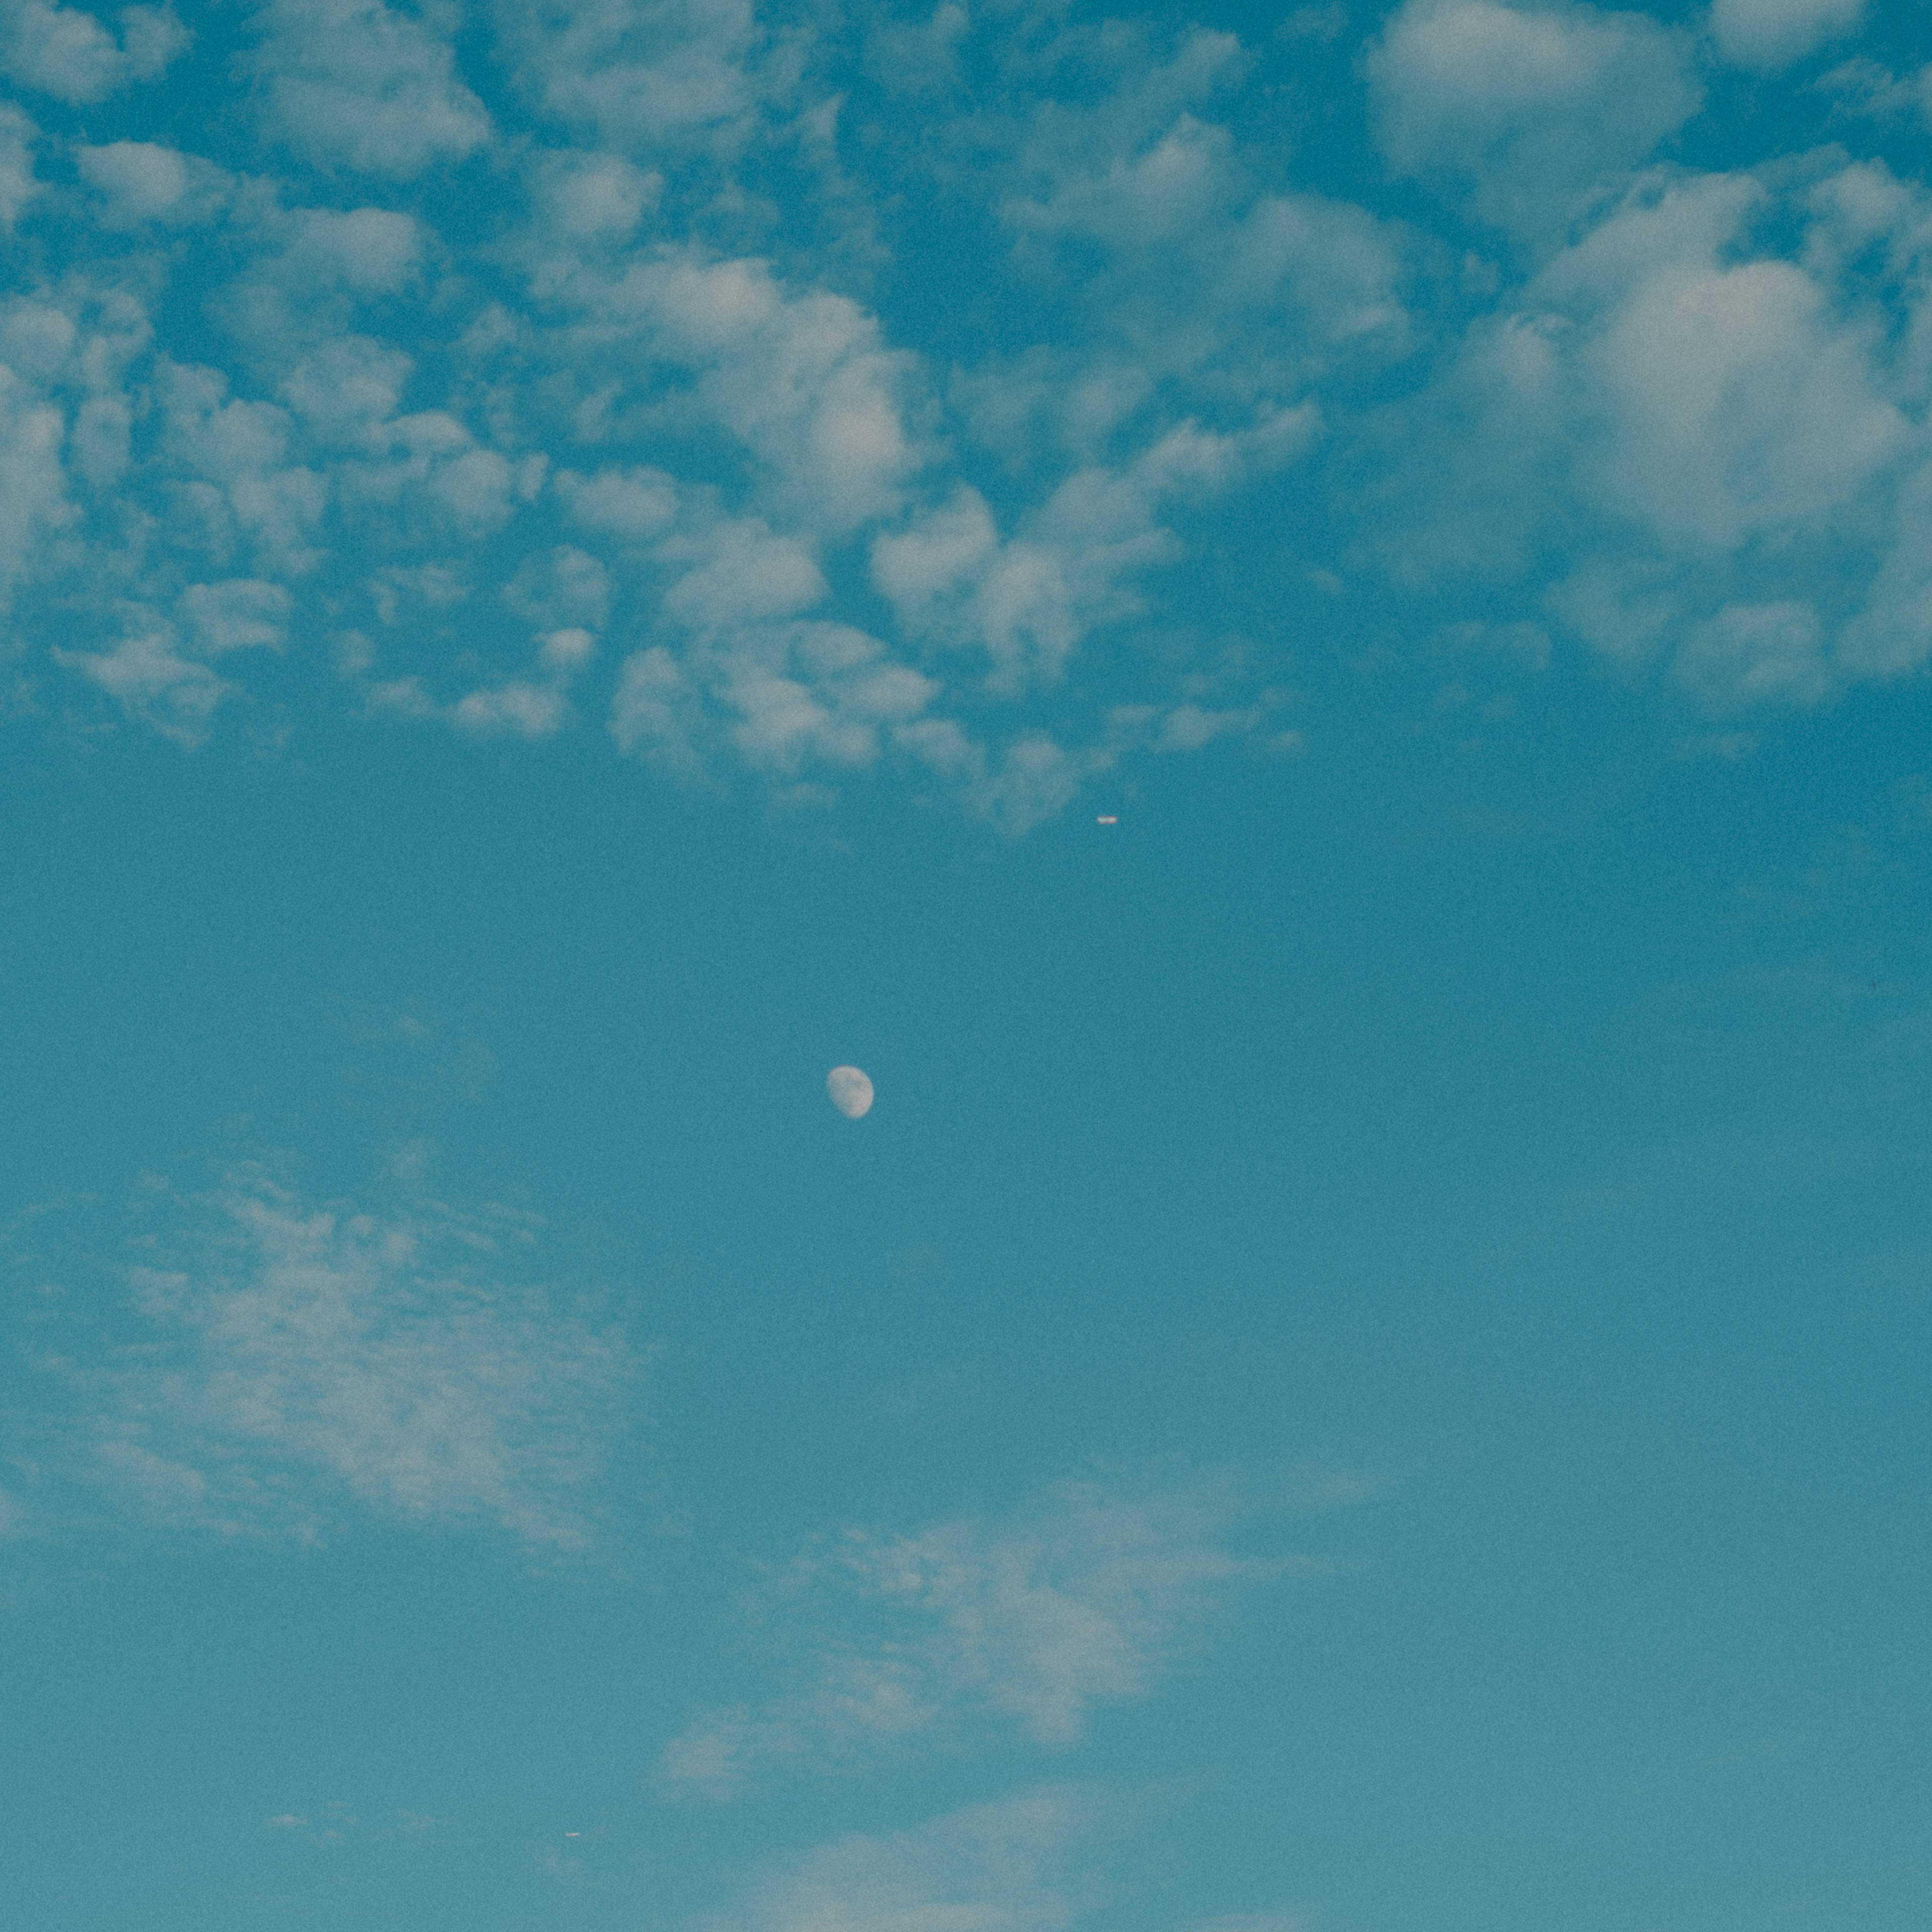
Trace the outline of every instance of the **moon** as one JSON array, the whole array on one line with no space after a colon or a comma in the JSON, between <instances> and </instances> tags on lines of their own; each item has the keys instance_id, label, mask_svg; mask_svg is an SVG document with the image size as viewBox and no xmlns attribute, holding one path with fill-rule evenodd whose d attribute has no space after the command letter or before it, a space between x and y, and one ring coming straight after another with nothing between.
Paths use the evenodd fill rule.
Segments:
<instances>
[{"instance_id":1,"label":"moon","mask_svg":"<svg viewBox=\"0 0 1932 1932\"><path fill-rule=\"evenodd\" d=\"M843 1065L833 1067L826 1076L826 1090L832 1103L847 1118L856 1120L866 1114L873 1104L874 1093L872 1081L862 1070L854 1066Z\"/></svg>"}]
</instances>

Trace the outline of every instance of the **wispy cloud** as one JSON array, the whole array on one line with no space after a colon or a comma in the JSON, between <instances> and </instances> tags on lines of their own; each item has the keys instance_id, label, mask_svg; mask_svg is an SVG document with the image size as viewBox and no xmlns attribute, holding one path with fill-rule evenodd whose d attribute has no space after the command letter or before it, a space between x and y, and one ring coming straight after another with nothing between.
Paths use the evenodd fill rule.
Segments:
<instances>
[{"instance_id":1,"label":"wispy cloud","mask_svg":"<svg viewBox=\"0 0 1932 1932\"><path fill-rule=\"evenodd\" d=\"M660 1769L671 1786L727 1798L761 1766L790 1760L821 1763L988 1724L1014 1726L1036 1745L1058 1748L1078 1742L1095 1707L1144 1697L1204 1634L1235 1589L1324 1566L1309 1558L1264 1558L1237 1553L1229 1534L1256 1507L1233 1484L1212 1481L1147 1492L1084 1481L1060 1486L1010 1517L956 1519L909 1535L880 1536L854 1528L807 1550L777 1578L756 1604L784 1686L774 1697L705 1712L664 1753ZM1352 1500L1366 1492L1356 1479L1332 1478L1310 1493L1322 1501Z\"/></svg>"},{"instance_id":2,"label":"wispy cloud","mask_svg":"<svg viewBox=\"0 0 1932 1932\"><path fill-rule=\"evenodd\" d=\"M730 1909L700 1922L694 1932L1057 1932L1080 1922L1106 1923L1124 1888L1099 1876L1100 1855L1156 1809L1149 1799L1094 1785L1039 1785L892 1832L850 1834L776 1866ZM1308 1921L1294 1912L1274 1911L1186 1920L1174 1932L1306 1932Z\"/></svg>"},{"instance_id":3,"label":"wispy cloud","mask_svg":"<svg viewBox=\"0 0 1932 1932\"><path fill-rule=\"evenodd\" d=\"M596 1479L624 1422L638 1365L621 1335L523 1282L526 1231L508 1217L424 1208L386 1217L308 1202L256 1176L244 1175L206 1201L160 1200L170 1223L144 1242L147 1257L126 1275L141 1339L104 1359L68 1358L62 1370L82 1411L64 1430L70 1461L133 1515L153 1523L232 1534L318 1534L356 1510L416 1524L496 1523L535 1547L584 1549L596 1531Z\"/></svg>"},{"instance_id":4,"label":"wispy cloud","mask_svg":"<svg viewBox=\"0 0 1932 1932\"><path fill-rule=\"evenodd\" d=\"M1070 1874L1069 1854L1093 1828L1100 1802L1096 1793L1051 1786L950 1814L904 1832L849 1836L817 1850L758 1885L740 1906L703 1922L702 1932L1061 1932L1093 1902L1093 1888Z\"/></svg>"}]
</instances>

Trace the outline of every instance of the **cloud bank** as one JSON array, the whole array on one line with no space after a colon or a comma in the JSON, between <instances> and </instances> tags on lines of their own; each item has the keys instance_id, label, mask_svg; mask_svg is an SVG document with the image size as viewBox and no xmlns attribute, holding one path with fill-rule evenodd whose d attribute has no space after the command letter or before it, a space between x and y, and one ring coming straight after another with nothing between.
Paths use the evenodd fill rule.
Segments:
<instances>
[{"instance_id":1,"label":"cloud bank","mask_svg":"<svg viewBox=\"0 0 1932 1932\"><path fill-rule=\"evenodd\" d=\"M538 1551L586 1550L598 1536L597 1481L634 1401L638 1365L621 1334L523 1282L529 1231L500 1214L465 1216L433 1207L388 1218L307 1202L256 1175L244 1174L203 1202L151 1197L140 1261L125 1276L134 1329L123 1344L70 1349L48 1361L50 1387L66 1384L70 1396L47 1433L58 1467L106 1496L128 1517L156 1526L227 1535L319 1537L352 1517L428 1527L493 1525Z\"/></svg>"},{"instance_id":2,"label":"cloud bank","mask_svg":"<svg viewBox=\"0 0 1932 1932\"><path fill-rule=\"evenodd\" d=\"M16 712L92 729L116 718L193 750L262 706L347 705L376 728L551 742L800 805L884 780L1024 831L1125 758L1294 741L1283 709L1338 585L1409 606L1400 619L1538 626L1568 657L1603 652L1676 704L1710 712L1819 705L1852 684L1919 674L1932 653L1922 504L1932 470L1932 203L1911 142L1924 89L1860 51L1856 0L1718 0L1702 37L1634 10L1490 0L1406 0L1364 33L1252 39L1149 15L1088 26L1046 4L904 16L874 6L786 16L737 4L403 10L370 0L116 15L13 0L0 17L0 215L17 237L0 289L0 601ZM1694 166L1684 144L1716 132L1723 63L1749 70L1812 134L1776 154ZM198 150L179 145L158 89L184 59L235 97ZM1320 152L1270 104L1310 94L1356 102L1365 146ZM1195 574L1218 544L1272 599L1232 637Z\"/></svg>"}]
</instances>

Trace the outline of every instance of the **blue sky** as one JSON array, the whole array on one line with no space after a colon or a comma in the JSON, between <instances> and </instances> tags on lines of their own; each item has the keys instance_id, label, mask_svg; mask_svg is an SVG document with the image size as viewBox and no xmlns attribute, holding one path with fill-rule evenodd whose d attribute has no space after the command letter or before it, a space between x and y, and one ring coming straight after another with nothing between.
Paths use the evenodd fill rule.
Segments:
<instances>
[{"instance_id":1,"label":"blue sky","mask_svg":"<svg viewBox=\"0 0 1932 1932\"><path fill-rule=\"evenodd\" d=\"M1178 8L310 0L115 10L0 1L0 1896L38 1932L1916 1932L1928 1888L1928 859L1932 859L1932 43L1921 9L1868 0ZM877 1104L848 1121L824 1087L835 1064L867 1070Z\"/></svg>"}]
</instances>

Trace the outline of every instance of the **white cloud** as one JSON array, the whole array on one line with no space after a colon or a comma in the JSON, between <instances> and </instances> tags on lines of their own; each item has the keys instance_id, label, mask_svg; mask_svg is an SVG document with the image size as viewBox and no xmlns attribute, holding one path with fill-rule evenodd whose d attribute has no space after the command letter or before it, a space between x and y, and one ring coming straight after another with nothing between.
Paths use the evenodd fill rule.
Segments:
<instances>
[{"instance_id":1,"label":"white cloud","mask_svg":"<svg viewBox=\"0 0 1932 1932\"><path fill-rule=\"evenodd\" d=\"M1726 710L1767 700L1799 704L1814 702L1827 692L1833 680L1822 652L1822 627L1816 613L1808 603L1786 601L1756 604L1729 604L1692 632L1677 657L1675 674L1714 710Z\"/></svg>"},{"instance_id":2,"label":"white cloud","mask_svg":"<svg viewBox=\"0 0 1932 1932\"><path fill-rule=\"evenodd\" d=\"M80 175L106 201L106 219L112 225L130 226L150 221L177 223L208 219L218 212L228 191L227 178L221 171L197 157L154 143L124 141L95 147L79 147L74 156Z\"/></svg>"},{"instance_id":3,"label":"white cloud","mask_svg":"<svg viewBox=\"0 0 1932 1932\"><path fill-rule=\"evenodd\" d=\"M760 462L775 508L800 526L842 534L898 507L905 482L923 459L902 417L901 392L914 380L914 358L885 347L876 319L848 297L818 290L791 290L763 262L746 259L710 261L680 250L632 268L616 283L583 284L593 331L622 330L658 360L692 371L706 416L727 428Z\"/></svg>"},{"instance_id":4,"label":"white cloud","mask_svg":"<svg viewBox=\"0 0 1932 1932\"><path fill-rule=\"evenodd\" d=\"M52 650L54 662L78 674L116 700L122 710L187 749L206 742L214 712L224 701L238 694L239 687L213 671L207 661L237 650L254 647L281 648L293 602L282 586L263 580L237 580L188 585L176 601L175 622L138 604L123 607L124 637L110 651Z\"/></svg>"},{"instance_id":5,"label":"white cloud","mask_svg":"<svg viewBox=\"0 0 1932 1932\"><path fill-rule=\"evenodd\" d=\"M68 520L69 514L61 454L64 426L62 412L3 363L0 362L0 616L4 616L16 587L35 557L43 536Z\"/></svg>"},{"instance_id":6,"label":"white cloud","mask_svg":"<svg viewBox=\"0 0 1932 1932\"><path fill-rule=\"evenodd\" d=\"M1564 573L1545 599L1550 612L1596 647L1629 660L1674 655L1681 680L1714 704L1758 696L1810 703L1872 651L1880 625L1898 638L1911 595L1886 590L1858 645L1833 658L1818 640L1833 627L1820 606L1816 638L1781 620L1764 631L1736 614L1816 604L1806 578L1826 556L1850 580L1910 581L1910 566L1877 561L1900 470L1922 438L1913 422L1932 359L1873 291L1873 278L1910 290L1932 233L1918 198L1881 169L1858 164L1816 176L1786 200L1748 176L1653 176L1578 242L1552 255L1504 311L1472 329L1453 376L1431 402L1436 419L1393 430L1410 449L1425 527L1390 542L1392 559L1427 569L1448 562L1494 579L1520 573L1544 536L1564 545ZM1910 545L1910 518L1899 518L1897 543Z\"/></svg>"},{"instance_id":7,"label":"white cloud","mask_svg":"<svg viewBox=\"0 0 1932 1932\"><path fill-rule=\"evenodd\" d=\"M367 206L343 212L313 208L296 211L289 218L289 236L282 260L284 270L299 288L342 286L358 295L392 292L404 284L416 266L422 242L422 231L408 214Z\"/></svg>"},{"instance_id":8,"label":"white cloud","mask_svg":"<svg viewBox=\"0 0 1932 1932\"><path fill-rule=\"evenodd\" d=\"M34 147L39 130L30 118L12 105L0 104L0 225L11 230L22 212L40 189L34 173Z\"/></svg>"},{"instance_id":9,"label":"white cloud","mask_svg":"<svg viewBox=\"0 0 1932 1932\"><path fill-rule=\"evenodd\" d=\"M1840 111L1886 121L1904 117L1921 119L1932 126L1932 63L1902 76L1862 56L1840 64L1810 83L1815 88L1832 97Z\"/></svg>"},{"instance_id":10,"label":"white cloud","mask_svg":"<svg viewBox=\"0 0 1932 1932\"><path fill-rule=\"evenodd\" d=\"M111 651L93 652L52 650L54 662L80 674L115 700L129 716L140 719L186 749L205 742L215 709L236 689L199 660L182 653L175 629L146 611L134 610L128 633Z\"/></svg>"},{"instance_id":11,"label":"white cloud","mask_svg":"<svg viewBox=\"0 0 1932 1932\"><path fill-rule=\"evenodd\" d=\"M640 466L614 466L585 476L569 470L559 470L554 487L576 521L586 528L634 542L645 542L663 534L672 522L677 509L677 490L674 479L661 470Z\"/></svg>"},{"instance_id":12,"label":"white cloud","mask_svg":"<svg viewBox=\"0 0 1932 1932\"><path fill-rule=\"evenodd\" d=\"M1637 164L1696 110L1700 98L1684 39L1640 13L1609 13L1574 4L1506 5L1496 0L1406 0L1366 63L1379 145L1394 168L1435 184L1445 176L1460 184L1483 219L1534 235L1562 223L1593 190Z\"/></svg>"},{"instance_id":13,"label":"white cloud","mask_svg":"<svg viewBox=\"0 0 1932 1932\"><path fill-rule=\"evenodd\" d=\"M1932 464L1910 475L1898 495L1888 550L1863 604L1847 623L1840 644L1839 661L1844 668L1855 676L1891 677L1912 670L1932 659Z\"/></svg>"},{"instance_id":14,"label":"white cloud","mask_svg":"<svg viewBox=\"0 0 1932 1932\"><path fill-rule=\"evenodd\" d=\"M164 412L163 452L184 471L209 486L212 508L251 544L271 577L298 574L313 568L321 554L311 543L329 496L326 477L314 468L289 461L291 422L287 412L268 402L226 398L227 380L217 370L164 364L157 372L156 388Z\"/></svg>"},{"instance_id":15,"label":"white cloud","mask_svg":"<svg viewBox=\"0 0 1932 1932\"><path fill-rule=\"evenodd\" d=\"M1178 554L1178 542L1158 519L1170 504L1203 499L1249 472L1273 467L1300 454L1315 437L1319 420L1310 406L1268 416L1246 433L1222 436L1184 422L1120 467L1089 465L1069 476L1007 540L998 538L990 512L976 490L960 484L946 502L916 517L904 531L879 535L870 549L872 578L910 635L984 653L988 689L1007 696L1060 680L1081 640L1095 627L1131 614L1141 606L1135 574Z\"/></svg>"},{"instance_id":16,"label":"white cloud","mask_svg":"<svg viewBox=\"0 0 1932 1932\"><path fill-rule=\"evenodd\" d=\"M1762 71L1778 71L1827 44L1856 32L1862 22L1864 0L1713 0L1710 17L1712 33L1723 58L1733 64Z\"/></svg>"},{"instance_id":17,"label":"white cloud","mask_svg":"<svg viewBox=\"0 0 1932 1932\"><path fill-rule=\"evenodd\" d=\"M794 1688L768 1702L715 1710L701 1717L666 1750L661 1769L671 1784L725 1797L764 1763L791 1759L820 1762L971 1720L1012 1723L1038 1745L1066 1746L1080 1739L1093 1707L1144 1696L1235 1586L1276 1576L1288 1565L1234 1555L1226 1534L1245 1510L1230 1492L1206 1486L1136 1496L1082 1483L1064 1486L1009 1521L968 1519L940 1524L913 1535L881 1538L854 1529L800 1558L772 1593L765 1612L790 1635L785 1660Z\"/></svg>"},{"instance_id":18,"label":"white cloud","mask_svg":"<svg viewBox=\"0 0 1932 1932\"><path fill-rule=\"evenodd\" d=\"M539 686L519 680L499 686L480 688L458 700L451 714L452 722L460 730L480 736L507 735L537 740L555 734L567 714L567 704L561 692L553 686Z\"/></svg>"},{"instance_id":19,"label":"white cloud","mask_svg":"<svg viewBox=\"0 0 1932 1932\"><path fill-rule=\"evenodd\" d=\"M498 17L503 39L514 52L514 70L546 112L563 120L593 126L614 142L633 142L648 146L700 136L728 136L738 131L765 87L756 70L764 40L747 0L568 0L538 10L515 0L499 0Z\"/></svg>"},{"instance_id":20,"label":"white cloud","mask_svg":"<svg viewBox=\"0 0 1932 1932\"><path fill-rule=\"evenodd\" d=\"M654 205L664 186L662 175L643 171L616 154L569 153L544 154L538 158L536 176L537 195L547 228L580 243L620 243L634 230L646 208Z\"/></svg>"},{"instance_id":21,"label":"white cloud","mask_svg":"<svg viewBox=\"0 0 1932 1932\"><path fill-rule=\"evenodd\" d=\"M452 47L426 19L397 10L378 0L272 0L258 16L263 44L247 64L265 86L265 124L272 136L313 161L370 174L410 178L438 163L460 160L490 138L490 121L480 100L456 76Z\"/></svg>"},{"instance_id":22,"label":"white cloud","mask_svg":"<svg viewBox=\"0 0 1932 1932\"><path fill-rule=\"evenodd\" d=\"M190 38L168 6L134 5L118 11L118 38L88 10L49 4L49 0L0 0L0 70L23 85L71 104L98 102L131 82L156 78L187 45Z\"/></svg>"},{"instance_id":23,"label":"white cloud","mask_svg":"<svg viewBox=\"0 0 1932 1932\"><path fill-rule=\"evenodd\" d=\"M952 1814L909 1831L884 1835L852 1834L812 1852L759 1885L740 1907L701 1922L704 1932L1061 1932L1093 1902L1094 1888L1066 1873L1069 1856L1094 1828L1100 1801L1084 1791L1046 1788Z\"/></svg>"},{"instance_id":24,"label":"white cloud","mask_svg":"<svg viewBox=\"0 0 1932 1932\"><path fill-rule=\"evenodd\" d=\"M124 1361L85 1378L98 1404L88 1450L95 1474L140 1515L225 1533L318 1533L351 1504L408 1522L495 1522L533 1545L580 1548L592 1539L590 1490L617 1429L632 1370L622 1340L562 1310L544 1292L509 1286L520 1229L500 1218L465 1219L430 1208L386 1220L342 1208L315 1208L260 1180L244 1177L223 1192L199 1225L167 1232L151 1264L132 1271L136 1303L150 1338Z\"/></svg>"},{"instance_id":25,"label":"white cloud","mask_svg":"<svg viewBox=\"0 0 1932 1932\"><path fill-rule=\"evenodd\" d=\"M600 630L606 622L610 595L610 579L604 566L596 558L574 546L562 545L526 560L502 592L505 603L520 616L537 626L585 627Z\"/></svg>"},{"instance_id":26,"label":"white cloud","mask_svg":"<svg viewBox=\"0 0 1932 1932\"><path fill-rule=\"evenodd\" d=\"M1828 294L1798 265L1769 259L1728 263L1708 256L1702 260L1656 260L1618 292L1604 328L1580 357L1591 376L1607 435L1597 455L1592 494L1646 520L1666 544L1733 545L1754 530L1817 522L1846 503L1900 442L1905 422L1878 386L1868 333L1834 315Z\"/></svg>"},{"instance_id":27,"label":"white cloud","mask_svg":"<svg viewBox=\"0 0 1932 1932\"><path fill-rule=\"evenodd\" d=\"M177 609L196 636L203 654L212 657L238 648L254 646L280 647L292 607L292 599L282 586L259 580L232 580L221 583L193 584L182 593Z\"/></svg>"}]
</instances>

